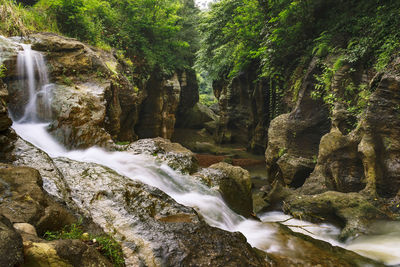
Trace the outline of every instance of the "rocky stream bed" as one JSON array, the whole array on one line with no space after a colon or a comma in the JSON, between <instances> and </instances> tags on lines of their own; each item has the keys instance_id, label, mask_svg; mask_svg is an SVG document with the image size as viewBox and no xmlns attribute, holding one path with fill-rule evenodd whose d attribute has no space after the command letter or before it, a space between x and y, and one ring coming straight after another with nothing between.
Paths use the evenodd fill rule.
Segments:
<instances>
[{"instance_id":1,"label":"rocky stream bed","mask_svg":"<svg viewBox=\"0 0 400 267\"><path fill-rule=\"evenodd\" d=\"M400 264L399 252L391 250L399 244L398 208L399 174L399 125L400 81L395 74L387 73L375 76L371 81L376 87L365 115L355 129L345 130L346 112L337 107L330 121L321 106L308 96L314 70L311 64L296 106L291 113L279 116L270 123L266 153L266 175L255 183L248 171L236 165L249 164L228 153L225 162L206 164L190 150L165 138L173 138L175 126L186 127L222 138L246 139L237 132L227 135L228 114L223 109L220 117L197 104L192 73L177 73L164 80L150 80L144 86L128 78L123 65L113 54L89 46L72 39L50 34L36 34L25 38L0 38L0 63L7 66L6 77L0 83L0 160L0 219L0 266L113 266L110 261L82 240L43 240L45 231L56 231L83 218L87 232L109 234L122 246L126 266L379 266ZM211 154L220 149L207 139L193 144L195 150ZM252 138L253 149L261 149L266 136L258 134L264 126L259 123ZM293 217L325 224L308 226ZM285 211L290 217L274 213L264 213L273 210ZM232 85L220 91L234 90L237 86ZM385 220L385 227L376 224L378 220ZM188 119L193 112L202 116ZM383 244L383 250L378 248L373 244Z\"/></svg>"}]
</instances>

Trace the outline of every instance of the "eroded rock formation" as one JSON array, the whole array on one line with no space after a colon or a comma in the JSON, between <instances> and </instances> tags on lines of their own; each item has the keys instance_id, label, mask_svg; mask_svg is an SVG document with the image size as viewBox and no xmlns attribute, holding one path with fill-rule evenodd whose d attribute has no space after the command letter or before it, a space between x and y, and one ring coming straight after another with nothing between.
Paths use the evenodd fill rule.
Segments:
<instances>
[{"instance_id":1,"label":"eroded rock formation","mask_svg":"<svg viewBox=\"0 0 400 267\"><path fill-rule=\"evenodd\" d=\"M213 87L214 93L219 102L220 114L220 119L215 136L218 143L236 143L240 144L254 152L262 154L265 151L269 121L275 109L275 104L271 102L273 97L270 94L268 81L262 80L255 82L257 76L256 67L240 74L230 81L220 81L214 82Z\"/></svg>"},{"instance_id":2,"label":"eroded rock formation","mask_svg":"<svg viewBox=\"0 0 400 267\"><path fill-rule=\"evenodd\" d=\"M181 86L177 75L175 74L168 79L164 79L156 75L151 76L146 86L147 95L142 105L139 117L140 117L139 123L136 126L136 130L140 138L149 138L158 136L169 139L172 136L176 120L175 115L177 111L180 99L181 91Z\"/></svg>"},{"instance_id":3,"label":"eroded rock formation","mask_svg":"<svg viewBox=\"0 0 400 267\"><path fill-rule=\"evenodd\" d=\"M289 135L281 130L290 125L296 125L293 130L299 125L303 125L304 121L294 115L301 105L299 101L293 113L282 115L274 120L269 131L269 145L266 152L267 164L271 179L276 181L269 195L273 202L284 201L283 209L297 217L320 221L334 221L343 227L342 239L361 233L368 232L368 225L374 220L394 218L400 211L397 206L399 195L400 167L399 163L400 151L399 139L400 129L399 109L400 99L400 81L397 69L400 60L395 59L386 72L376 74L361 69L351 76L349 67L345 65L336 73L332 80L332 88L338 96L344 96L346 86L351 82L364 83L372 93L368 99L364 112L357 117L348 111L339 100L333 108L331 115L331 124L329 132L323 135L327 128L321 119L319 124L311 124L308 132L316 138L307 137L308 143L301 142L296 135ZM314 102L314 110L311 106L300 109L301 112L313 111L312 117L319 117L325 113L324 108ZM308 173L304 175L301 184L294 183L296 170L308 168ZM299 189L294 191L283 187L286 185ZM308 164L296 164L305 158ZM292 124L285 118L292 118ZM277 151L283 147L288 149ZM324 125L321 129L318 125ZM294 160L288 161L288 157Z\"/></svg>"},{"instance_id":4,"label":"eroded rock formation","mask_svg":"<svg viewBox=\"0 0 400 267\"><path fill-rule=\"evenodd\" d=\"M306 179L314 169L318 155L319 142L322 136L328 132L330 127L329 112L327 108L323 105L322 101L312 99L311 93L315 88L315 80L314 75L319 71L315 61L310 64L299 92L297 104L291 113L280 115L272 121L268 131L268 146L265 152L269 181L279 180L283 180L285 184L295 188L302 186Z\"/></svg>"}]
</instances>

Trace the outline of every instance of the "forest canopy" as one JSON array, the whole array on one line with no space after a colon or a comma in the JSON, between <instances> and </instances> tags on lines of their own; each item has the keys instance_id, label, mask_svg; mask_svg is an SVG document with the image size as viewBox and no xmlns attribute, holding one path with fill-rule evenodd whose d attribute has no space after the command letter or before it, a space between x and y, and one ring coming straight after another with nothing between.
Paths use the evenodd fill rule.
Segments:
<instances>
[{"instance_id":1,"label":"forest canopy","mask_svg":"<svg viewBox=\"0 0 400 267\"><path fill-rule=\"evenodd\" d=\"M193 0L112 0L108 1L98 0L41 0L31 7L21 5L9 0L1 0L2 4L7 7L3 9L1 32L8 35L19 35L31 31L46 31L57 32L105 49L117 49L126 57L130 59L139 72L148 72L156 70L163 74L170 74L177 70L188 68L193 65L195 51L197 50L198 36L196 28L199 10L196 8Z\"/></svg>"},{"instance_id":2,"label":"forest canopy","mask_svg":"<svg viewBox=\"0 0 400 267\"><path fill-rule=\"evenodd\" d=\"M154 72L169 75L176 71L195 66L204 82L204 92L210 92L210 80L218 80L231 79L252 66L257 66L256 70L258 77L272 80L281 92L285 87L285 83L299 64L303 64L315 57L322 59L328 55L336 55L338 59L336 66L344 64L374 66L378 71L383 70L400 46L400 2L395 0L251 0L221 0L211 5L209 9L201 12L192 0L41 0L32 6L25 6L9 0L0 0L2 4L0 32L10 35L19 35L29 31L47 31L58 32L105 49L115 49L132 63L137 72L146 73Z\"/></svg>"},{"instance_id":3,"label":"forest canopy","mask_svg":"<svg viewBox=\"0 0 400 267\"><path fill-rule=\"evenodd\" d=\"M399 48L400 28L400 2L393 0L386 1L372 0L274 0L223 0L211 6L211 10L202 17L200 29L202 34L202 41L201 48L198 54L198 64L204 68L209 69L215 79L224 76L233 77L239 72L245 70L248 65L255 63L260 64L260 76L282 75L290 73L294 66L306 58L314 56L323 57L331 53L337 53L343 55L343 60L349 63L376 64L376 69L383 69L388 62L390 55Z\"/></svg>"}]
</instances>

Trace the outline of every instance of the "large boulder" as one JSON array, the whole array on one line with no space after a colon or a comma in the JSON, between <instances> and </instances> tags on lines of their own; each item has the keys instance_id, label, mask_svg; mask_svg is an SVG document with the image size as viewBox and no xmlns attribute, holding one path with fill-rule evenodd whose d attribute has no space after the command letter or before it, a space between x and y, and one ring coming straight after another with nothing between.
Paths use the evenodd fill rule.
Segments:
<instances>
[{"instance_id":1,"label":"large boulder","mask_svg":"<svg viewBox=\"0 0 400 267\"><path fill-rule=\"evenodd\" d=\"M143 264L149 266L174 266L182 264L186 266L266 266L263 257L258 254L248 245L244 236L238 233L231 233L208 226L195 210L179 204L159 190L118 174L108 168L92 163L82 163L63 158L52 160L44 153L28 144L21 142L17 142L17 146L22 146L21 150L17 155L18 163L35 164L34 157L39 163L39 170L47 181L49 189L60 188L59 190L52 190L56 195L60 195L71 209L87 217L120 242L123 248L125 258L127 266L139 266ZM140 153L138 149L132 149L130 153ZM144 152L154 150L143 148ZM149 147L154 147L154 143L150 142ZM167 143L163 150L168 151ZM160 156L165 152L159 152ZM19 151L18 147L14 150Z\"/></svg>"},{"instance_id":2,"label":"large boulder","mask_svg":"<svg viewBox=\"0 0 400 267\"><path fill-rule=\"evenodd\" d=\"M208 186L214 188L220 192L223 198L230 208L239 214L249 218L252 214L253 210L253 204L251 190L252 185L249 172L241 167L231 165L224 162L211 165L208 169L203 169L194 175L195 178L201 181Z\"/></svg>"},{"instance_id":3,"label":"large boulder","mask_svg":"<svg viewBox=\"0 0 400 267\"><path fill-rule=\"evenodd\" d=\"M1 190L4 196L0 205L0 213L6 217L13 223L28 223L34 225L40 234L44 234L46 230L60 230L64 225L72 223L77 219L67 210L59 204L52 200L42 189L42 180L38 171L34 169L26 167L18 167L4 164L0 166Z\"/></svg>"},{"instance_id":4,"label":"large boulder","mask_svg":"<svg viewBox=\"0 0 400 267\"><path fill-rule=\"evenodd\" d=\"M111 263L94 248L79 240L56 240L50 242L36 239L35 241L24 240L24 262L23 266L28 267L38 266L45 267L59 266L60 267L87 266L90 267L111 267L114 265Z\"/></svg>"},{"instance_id":5,"label":"large boulder","mask_svg":"<svg viewBox=\"0 0 400 267\"><path fill-rule=\"evenodd\" d=\"M337 246L333 246L328 243L297 232L294 232L287 227L281 224L275 224L276 231L274 238L277 243L290 244L288 247L283 245L281 249L269 252L268 256L275 265L273 266L302 266L306 267L323 266L339 267L368 266L386 266L383 264L379 263Z\"/></svg>"},{"instance_id":6,"label":"large boulder","mask_svg":"<svg viewBox=\"0 0 400 267\"><path fill-rule=\"evenodd\" d=\"M369 227L372 222L378 220L389 219L389 216L377 208L378 200L372 201L357 193L344 193L333 191L329 191L321 194L311 195L292 195L285 200L284 210L297 218L301 218L309 221L320 222L332 222L343 228L340 236L343 241L360 233L365 234L369 234Z\"/></svg>"},{"instance_id":7,"label":"large boulder","mask_svg":"<svg viewBox=\"0 0 400 267\"><path fill-rule=\"evenodd\" d=\"M38 170L41 176L42 184L43 189L55 199L60 202L68 200L67 193L70 189L64 186L62 174L55 168L53 163L50 157L44 152L31 144L20 138L18 138L15 143L15 147L12 153L15 157L15 160L13 161L13 165L17 166L34 168Z\"/></svg>"},{"instance_id":8,"label":"large boulder","mask_svg":"<svg viewBox=\"0 0 400 267\"><path fill-rule=\"evenodd\" d=\"M318 156L318 162L313 173L311 175L300 189L301 192L305 194L314 194L321 193L328 190L333 190L341 192L358 192L365 188L366 184L363 165L361 156L357 149L358 145L357 141L352 138L354 136L347 136L338 131L333 128L330 133L326 134L321 140Z\"/></svg>"},{"instance_id":9,"label":"large boulder","mask_svg":"<svg viewBox=\"0 0 400 267\"><path fill-rule=\"evenodd\" d=\"M49 130L58 140L69 148L83 148L95 145L106 147L112 145L112 139L109 133L105 131L106 107L104 104L104 96L102 95L105 89L105 85L99 84L88 83L86 84L80 84L73 87L61 85L55 85L53 91L52 109L57 119L51 123Z\"/></svg>"},{"instance_id":10,"label":"large boulder","mask_svg":"<svg viewBox=\"0 0 400 267\"><path fill-rule=\"evenodd\" d=\"M11 222L4 216L0 214L0 265L6 267L11 267L16 266L24 262L23 251L22 237L19 235L13 227Z\"/></svg>"},{"instance_id":11,"label":"large boulder","mask_svg":"<svg viewBox=\"0 0 400 267\"><path fill-rule=\"evenodd\" d=\"M149 139L141 139L122 149L133 154L145 154L154 156L160 161L165 163L172 168L183 173L193 173L198 170L198 165L194 153L177 143L173 143L167 139L164 139L160 137Z\"/></svg>"},{"instance_id":12,"label":"large boulder","mask_svg":"<svg viewBox=\"0 0 400 267\"><path fill-rule=\"evenodd\" d=\"M238 233L231 233L208 226L198 214L192 209L179 204L159 190L122 176L102 166L90 163L83 163L61 158L53 161L64 177L70 177L65 181L71 189L71 197L82 212L121 242L127 265L136 266L143 264L150 266L174 266L182 264L186 266L265 266L264 260L247 244L243 235Z\"/></svg>"}]
</instances>

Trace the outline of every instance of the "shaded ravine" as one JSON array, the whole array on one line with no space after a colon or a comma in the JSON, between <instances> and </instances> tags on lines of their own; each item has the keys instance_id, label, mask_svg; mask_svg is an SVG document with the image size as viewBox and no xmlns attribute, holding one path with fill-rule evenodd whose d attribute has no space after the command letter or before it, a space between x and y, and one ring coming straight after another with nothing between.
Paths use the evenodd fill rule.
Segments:
<instances>
[{"instance_id":1,"label":"shaded ravine","mask_svg":"<svg viewBox=\"0 0 400 267\"><path fill-rule=\"evenodd\" d=\"M68 151L53 138L46 130L47 124L39 123L36 115L37 105L36 93L32 93L31 88L37 91L35 86L34 71L27 71L29 94L30 98L22 119L14 123L13 127L19 136L47 153L52 158L64 157L77 161L95 163L105 166L133 180L137 180L160 189L181 204L195 208L210 225L232 232L238 231L243 233L251 245L267 252L271 252L286 249L288 244L275 238L276 228L271 224L263 222L283 221L287 218L280 213L270 213L261 215L262 222L246 219L230 210L223 200L219 193L194 180L191 176L182 174L173 170L165 164L156 161L154 157L147 155L135 155L131 153L119 151L110 152L96 147L83 150ZM400 264L400 251L394 249L400 246L400 224L393 223L391 229L397 230L389 235L363 236L344 244L337 242L338 230L332 226L326 225L307 227L299 227L305 222L290 219L287 224L292 226L293 231L305 229L314 233L313 237L327 241L334 245L338 245L375 259L383 261L387 264ZM33 64L33 60L28 58L28 62L23 63L19 59L20 64ZM43 68L44 63L39 62L35 68ZM25 57L33 54L25 52L21 56ZM49 100L49 94L45 93L43 97ZM20 70L29 70L30 67L20 68ZM24 46L26 52L30 46ZM40 88L48 88L46 84ZM383 229L380 225L376 229ZM306 235L310 233L305 231Z\"/></svg>"}]
</instances>

